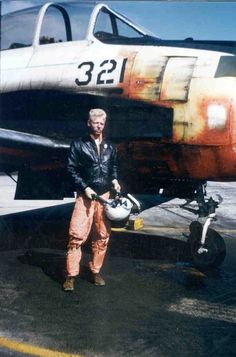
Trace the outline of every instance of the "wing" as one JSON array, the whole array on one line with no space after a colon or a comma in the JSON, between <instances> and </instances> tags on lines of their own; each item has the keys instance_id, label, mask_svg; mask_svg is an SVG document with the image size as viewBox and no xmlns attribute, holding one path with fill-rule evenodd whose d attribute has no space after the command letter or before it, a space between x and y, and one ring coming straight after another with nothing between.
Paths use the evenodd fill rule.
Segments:
<instances>
[{"instance_id":1,"label":"wing","mask_svg":"<svg viewBox=\"0 0 236 357\"><path fill-rule=\"evenodd\" d=\"M65 182L67 182L65 169L67 154L69 143L33 134L0 128L0 170L8 173L18 171L18 175L17 188L15 196L16 199L62 199L64 195L73 196L72 192L66 193Z\"/></svg>"}]
</instances>

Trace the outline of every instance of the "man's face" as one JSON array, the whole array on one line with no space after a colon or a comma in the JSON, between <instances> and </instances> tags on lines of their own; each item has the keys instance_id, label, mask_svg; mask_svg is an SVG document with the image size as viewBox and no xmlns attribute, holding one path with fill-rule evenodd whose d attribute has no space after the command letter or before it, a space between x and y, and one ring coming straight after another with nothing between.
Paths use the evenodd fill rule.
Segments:
<instances>
[{"instance_id":1,"label":"man's face","mask_svg":"<svg viewBox=\"0 0 236 357\"><path fill-rule=\"evenodd\" d=\"M105 126L105 119L102 117L98 117L94 118L90 118L88 122L88 125L92 134L97 135L95 136L102 134L103 131Z\"/></svg>"}]
</instances>

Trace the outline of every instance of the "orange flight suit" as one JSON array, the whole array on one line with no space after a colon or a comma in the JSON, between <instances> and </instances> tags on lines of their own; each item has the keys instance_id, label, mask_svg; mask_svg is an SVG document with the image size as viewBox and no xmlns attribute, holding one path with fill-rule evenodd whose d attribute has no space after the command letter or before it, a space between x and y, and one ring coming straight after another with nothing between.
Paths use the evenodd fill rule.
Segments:
<instances>
[{"instance_id":1,"label":"orange flight suit","mask_svg":"<svg viewBox=\"0 0 236 357\"><path fill-rule=\"evenodd\" d=\"M91 229L92 227L92 256L89 264L90 270L94 273L98 273L102 267L107 249L111 228L110 221L105 217L104 207L100 202L91 200L84 194L77 194L77 196L73 212L70 223L69 232L69 239L67 255L67 262L66 266L67 270L67 276L78 276L80 268L79 266L81 258L81 245L86 242ZM107 199L109 198L109 191L101 196L102 198Z\"/></svg>"}]
</instances>

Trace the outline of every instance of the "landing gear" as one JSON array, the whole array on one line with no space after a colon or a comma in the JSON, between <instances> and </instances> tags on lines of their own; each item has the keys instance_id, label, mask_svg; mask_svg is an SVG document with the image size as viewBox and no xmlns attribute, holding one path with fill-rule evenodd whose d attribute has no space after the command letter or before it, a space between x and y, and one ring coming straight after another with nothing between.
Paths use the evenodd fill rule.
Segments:
<instances>
[{"instance_id":1,"label":"landing gear","mask_svg":"<svg viewBox=\"0 0 236 357\"><path fill-rule=\"evenodd\" d=\"M190 233L188 243L189 241L192 256L194 264L198 267L201 268L218 267L223 261L226 255L226 248L225 243L222 237L219 233L212 229L208 227L205 235L204 244L202 244L203 230L204 228L200 222L195 221L190 224Z\"/></svg>"},{"instance_id":2,"label":"landing gear","mask_svg":"<svg viewBox=\"0 0 236 357\"><path fill-rule=\"evenodd\" d=\"M226 248L225 243L223 239L219 233L209 227L211 223L215 220L216 212L215 214L216 209L223 200L219 195L218 197L218 201L214 200L211 196L209 199L205 199L206 193L206 184L202 184L197 187L195 199L196 199L198 206L198 210L191 209L192 212L198 214L199 217L207 217L203 226L199 221L195 221L190 224L190 234L188 238L188 243L189 241L192 257L195 265L201 268L218 267L223 261L226 255Z\"/></svg>"}]
</instances>

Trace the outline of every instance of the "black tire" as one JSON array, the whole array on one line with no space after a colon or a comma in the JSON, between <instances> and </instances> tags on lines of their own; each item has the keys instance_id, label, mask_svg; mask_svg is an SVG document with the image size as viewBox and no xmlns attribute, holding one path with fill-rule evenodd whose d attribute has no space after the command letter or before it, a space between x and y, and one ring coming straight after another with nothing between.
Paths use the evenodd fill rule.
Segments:
<instances>
[{"instance_id":1,"label":"black tire","mask_svg":"<svg viewBox=\"0 0 236 357\"><path fill-rule=\"evenodd\" d=\"M202 225L198 222L194 222L193 229L190 228L191 233L189 237L189 240L191 253L195 266L202 268L214 267L215 268L221 265L225 258L226 254L226 248L225 243L221 235L213 229L209 228L207 232L206 240L204 246L208 251L201 254L198 253L198 250L201 244L200 244L202 229Z\"/></svg>"}]
</instances>

